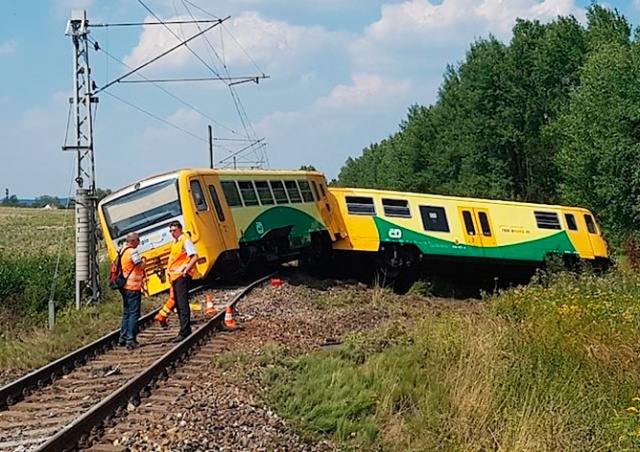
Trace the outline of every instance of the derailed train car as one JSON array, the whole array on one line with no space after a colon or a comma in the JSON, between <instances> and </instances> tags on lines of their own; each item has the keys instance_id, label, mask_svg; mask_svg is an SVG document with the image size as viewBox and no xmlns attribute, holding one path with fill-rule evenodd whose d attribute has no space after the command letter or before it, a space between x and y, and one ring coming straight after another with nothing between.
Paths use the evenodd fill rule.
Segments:
<instances>
[{"instance_id":1,"label":"derailed train car","mask_svg":"<svg viewBox=\"0 0 640 452\"><path fill-rule=\"evenodd\" d=\"M170 221L179 220L197 248L199 257L197 268L204 279L238 272L257 262L283 262L330 252L332 242L341 236L327 196L326 181L322 173L305 171L184 169L147 178L114 192L99 203L98 213L110 260L114 260L127 234L133 231L140 233L141 243L138 250L144 259L148 293L152 295L168 289L169 283L165 274L172 240L168 227Z\"/></svg>"},{"instance_id":2,"label":"derailed train car","mask_svg":"<svg viewBox=\"0 0 640 452\"><path fill-rule=\"evenodd\" d=\"M556 256L570 266L579 262L588 262L599 268L606 268L610 262L607 246L593 214L585 208L412 193L380 190L331 187L330 192L333 202L338 206L345 234L332 245L338 259L340 255L350 258L356 256L367 257L393 277L403 269L430 264L431 268L449 268L454 272L463 268L490 268L506 270L542 266L550 256Z\"/></svg>"},{"instance_id":3,"label":"derailed train car","mask_svg":"<svg viewBox=\"0 0 640 452\"><path fill-rule=\"evenodd\" d=\"M352 269L364 262L394 277L406 270L423 266L440 269L449 267L455 272L462 268L496 269L507 270L542 266L550 256L558 256L569 265L582 261L606 268L609 262L607 246L593 214L584 208L365 189L328 187L323 173L312 171L184 169L147 178L114 192L99 203L98 212L110 259L114 259L128 232L137 231L141 237L140 254L144 257L148 292L153 295L169 288L169 283L165 274L171 242L168 226L171 221L179 220L196 246L199 256L197 267L202 278L214 278L240 272L255 263L278 263L296 259L337 264L347 262Z\"/></svg>"}]
</instances>

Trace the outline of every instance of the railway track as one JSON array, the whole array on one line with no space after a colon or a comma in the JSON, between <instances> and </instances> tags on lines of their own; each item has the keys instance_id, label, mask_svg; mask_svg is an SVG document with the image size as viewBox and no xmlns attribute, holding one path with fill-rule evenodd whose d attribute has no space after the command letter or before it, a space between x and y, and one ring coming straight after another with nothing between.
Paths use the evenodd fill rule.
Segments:
<instances>
[{"instance_id":1,"label":"railway track","mask_svg":"<svg viewBox=\"0 0 640 452\"><path fill-rule=\"evenodd\" d=\"M169 340L177 335L177 318L168 330L164 330L155 325L151 326L155 311L139 320L143 328L138 337L141 347L132 351L116 346L119 332L114 332L91 344L0 389L0 401L5 407L0 413L0 451L7 450L26 452L70 450L90 446L100 426L124 408L138 402L141 395L147 395L149 389L203 344L207 343L214 333L219 330L224 320L224 308L208 320L199 315L194 318L192 335L179 344L173 344ZM218 294L217 304L235 304L254 287L267 280L269 276L259 279L244 287L224 290ZM165 394L153 394L159 403L171 402L171 397ZM217 346L209 344L204 346L208 352L215 352ZM175 393L182 390L173 388L167 391Z\"/></svg>"}]
</instances>

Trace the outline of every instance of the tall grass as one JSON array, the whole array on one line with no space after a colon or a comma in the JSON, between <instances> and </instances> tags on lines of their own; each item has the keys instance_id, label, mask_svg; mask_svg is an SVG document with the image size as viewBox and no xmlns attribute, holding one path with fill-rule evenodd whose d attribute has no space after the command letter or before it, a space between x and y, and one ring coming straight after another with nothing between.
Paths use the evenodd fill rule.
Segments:
<instances>
[{"instance_id":1,"label":"tall grass","mask_svg":"<svg viewBox=\"0 0 640 452\"><path fill-rule=\"evenodd\" d=\"M73 226L74 220L72 211L44 211L37 209L15 208L0 208L0 287L0 309L3 314L0 327L3 331L10 327L14 322L41 323L46 316L48 301L51 295L61 310L72 301L75 288Z\"/></svg>"},{"instance_id":2,"label":"tall grass","mask_svg":"<svg viewBox=\"0 0 640 452\"><path fill-rule=\"evenodd\" d=\"M71 307L64 309L58 316L57 323L52 331L42 328L31 328L18 331L13 330L0 341L0 370L26 370L41 366L71 351L100 337L118 326L121 318L121 303L115 297L102 304L90 306L83 306L80 312Z\"/></svg>"},{"instance_id":3,"label":"tall grass","mask_svg":"<svg viewBox=\"0 0 640 452\"><path fill-rule=\"evenodd\" d=\"M42 365L102 336L119 325L121 316L121 301L118 293L103 287L104 301L77 311L74 306L75 282L73 243L73 212L7 208L0 207L0 314L0 370L26 370ZM46 328L47 322L48 300L52 296L56 304L57 319L55 328L51 331ZM101 269L101 280L104 286L106 281L107 267L106 261ZM142 311L149 311L155 300L145 300Z\"/></svg>"},{"instance_id":4,"label":"tall grass","mask_svg":"<svg viewBox=\"0 0 640 452\"><path fill-rule=\"evenodd\" d=\"M486 307L480 315L455 311L440 315L426 315L410 328L403 323L395 323L380 331L349 336L344 349L273 361L263 372L268 398L284 416L296 420L305 431L329 435L348 444L357 444L366 449L455 451L551 451L638 450L640 446L640 375L638 371L640 362L640 276L618 272L604 277L561 274L544 278L541 283L509 290L486 300Z\"/></svg>"}]
</instances>

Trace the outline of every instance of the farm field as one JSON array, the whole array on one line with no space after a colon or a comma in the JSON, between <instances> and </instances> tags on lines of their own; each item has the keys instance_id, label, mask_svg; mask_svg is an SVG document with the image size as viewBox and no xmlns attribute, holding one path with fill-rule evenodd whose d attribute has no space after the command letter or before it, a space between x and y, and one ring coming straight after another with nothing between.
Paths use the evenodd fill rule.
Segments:
<instances>
[{"instance_id":1,"label":"farm field","mask_svg":"<svg viewBox=\"0 0 640 452\"><path fill-rule=\"evenodd\" d=\"M104 291L106 300L94 306L84 306L77 312L74 306L74 211L0 207L0 372L20 373L46 363L116 328L120 323L121 302L118 294L110 290ZM51 332L47 328L47 314L48 300L52 293L57 306L57 325ZM144 309L149 310L152 302L146 301Z\"/></svg>"}]
</instances>

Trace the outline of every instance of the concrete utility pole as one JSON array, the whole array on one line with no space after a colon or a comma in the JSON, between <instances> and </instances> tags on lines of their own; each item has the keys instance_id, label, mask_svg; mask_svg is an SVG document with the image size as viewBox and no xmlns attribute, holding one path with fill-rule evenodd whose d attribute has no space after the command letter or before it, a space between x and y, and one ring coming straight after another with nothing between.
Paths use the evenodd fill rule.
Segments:
<instances>
[{"instance_id":1,"label":"concrete utility pole","mask_svg":"<svg viewBox=\"0 0 640 452\"><path fill-rule=\"evenodd\" d=\"M79 309L82 301L93 302L100 298L98 258L98 242L96 212L97 207L95 165L93 143L93 129L92 104L97 104L98 98L92 95L95 86L91 79L91 69L89 63L89 24L85 10L72 11L65 34L71 37L73 45L73 97L69 99L73 106L76 136L75 145L63 146L64 151L75 151L77 155L76 193L75 197L76 279L76 308Z\"/></svg>"},{"instance_id":2,"label":"concrete utility pole","mask_svg":"<svg viewBox=\"0 0 640 452\"><path fill-rule=\"evenodd\" d=\"M215 166L215 157L214 148L213 133L213 129L211 125L208 125L209 146L210 160L210 167L212 170Z\"/></svg>"}]
</instances>

